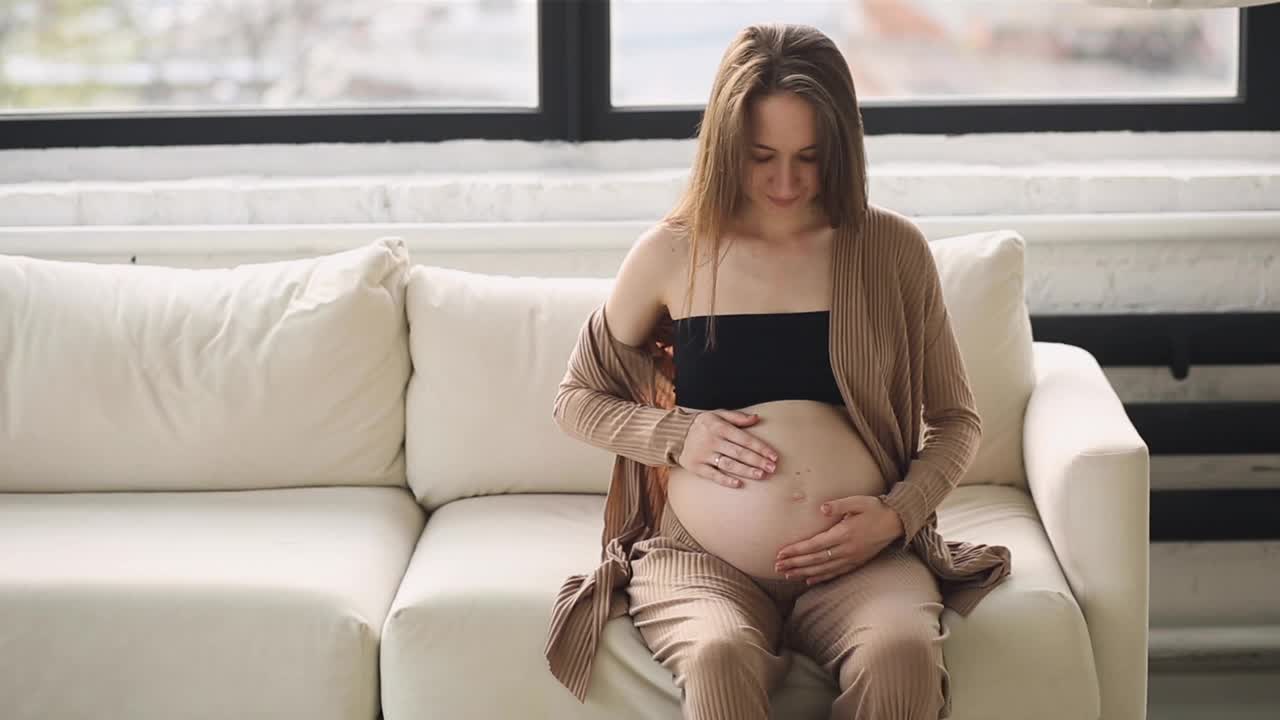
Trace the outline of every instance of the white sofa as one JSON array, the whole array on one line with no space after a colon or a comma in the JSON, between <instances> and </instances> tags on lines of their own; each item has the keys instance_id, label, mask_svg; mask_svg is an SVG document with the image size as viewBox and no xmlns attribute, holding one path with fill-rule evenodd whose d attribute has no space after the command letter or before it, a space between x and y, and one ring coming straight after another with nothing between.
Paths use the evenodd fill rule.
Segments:
<instances>
[{"instance_id":1,"label":"white sofa","mask_svg":"<svg viewBox=\"0 0 1280 720\"><path fill-rule=\"evenodd\" d=\"M550 605L563 578L596 565L610 454L571 441L553 425L551 402L580 324L609 291L609 280L488 276L413 264L401 240L385 239L335 255L216 271L97 265L0 257L0 718L262 718L348 719L680 717L677 690L625 616L607 625L586 704L579 704L549 673L542 654ZM938 513L944 537L1009 546L1014 574L966 618L944 613L956 720L1143 719L1146 710L1148 453L1094 359L1079 348L1032 342L1022 296L1023 241L1008 231L934 242L945 293L984 420L984 444L974 467ZM809 659L795 655L791 673L772 700L775 718L825 718L836 689Z\"/></svg>"}]
</instances>

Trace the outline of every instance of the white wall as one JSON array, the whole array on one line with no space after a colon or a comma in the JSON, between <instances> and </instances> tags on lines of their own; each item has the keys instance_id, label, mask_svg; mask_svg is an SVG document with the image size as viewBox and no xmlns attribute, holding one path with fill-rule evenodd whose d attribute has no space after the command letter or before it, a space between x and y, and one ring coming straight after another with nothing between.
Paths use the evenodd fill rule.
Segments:
<instances>
[{"instance_id":1,"label":"white wall","mask_svg":"<svg viewBox=\"0 0 1280 720\"><path fill-rule=\"evenodd\" d=\"M437 144L345 145L0 151L0 225L344 223L385 223L594 220L649 220L664 213L678 194L694 151L693 141L641 141L585 144L461 141ZM1280 210L1280 133L1063 133L946 137L924 136L873 136L867 139L872 200L913 216L944 215Z\"/></svg>"}]
</instances>

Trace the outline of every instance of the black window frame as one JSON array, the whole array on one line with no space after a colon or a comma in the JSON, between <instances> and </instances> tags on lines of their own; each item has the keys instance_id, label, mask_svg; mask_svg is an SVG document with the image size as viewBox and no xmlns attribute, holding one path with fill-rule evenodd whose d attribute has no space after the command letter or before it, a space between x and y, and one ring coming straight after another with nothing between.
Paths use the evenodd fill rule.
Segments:
<instances>
[{"instance_id":1,"label":"black window frame","mask_svg":"<svg viewBox=\"0 0 1280 720\"><path fill-rule=\"evenodd\" d=\"M192 114L165 112L0 115L0 150L67 147L404 142L427 142L462 139L594 141L632 139L674 139L695 137L703 110L689 107L641 108L613 107L610 101L610 4L608 0L538 0L538 105L533 108L459 109L416 107L394 110L308 110L204 111ZM1241 8L1240 91L1234 98L998 104L977 102L888 103L864 102L862 108L866 134L947 134L1008 132L1280 130L1280 92L1266 93L1267 77L1280 74L1280 43L1266 42L1265 37L1280 37L1280 3Z\"/></svg>"}]
</instances>

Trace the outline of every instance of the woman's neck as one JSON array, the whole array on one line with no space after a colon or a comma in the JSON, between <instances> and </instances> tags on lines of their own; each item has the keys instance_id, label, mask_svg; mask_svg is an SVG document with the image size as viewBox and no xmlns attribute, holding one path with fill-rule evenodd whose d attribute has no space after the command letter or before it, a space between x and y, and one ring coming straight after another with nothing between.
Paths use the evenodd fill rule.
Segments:
<instances>
[{"instance_id":1,"label":"woman's neck","mask_svg":"<svg viewBox=\"0 0 1280 720\"><path fill-rule=\"evenodd\" d=\"M773 212L760 212L757 208L749 207L742 213L737 224L739 233L757 238L770 244L787 245L803 242L814 234L827 228L829 224L823 213L815 204L802 212L783 215Z\"/></svg>"}]
</instances>

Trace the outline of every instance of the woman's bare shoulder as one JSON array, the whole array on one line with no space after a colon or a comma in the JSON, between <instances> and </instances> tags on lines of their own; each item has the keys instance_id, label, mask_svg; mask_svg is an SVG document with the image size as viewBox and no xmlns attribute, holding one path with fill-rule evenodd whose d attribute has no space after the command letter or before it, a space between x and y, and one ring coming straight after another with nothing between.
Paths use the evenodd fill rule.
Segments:
<instances>
[{"instance_id":1,"label":"woman's bare shoulder","mask_svg":"<svg viewBox=\"0 0 1280 720\"><path fill-rule=\"evenodd\" d=\"M674 278L678 276L688 250L687 236L669 223L661 222L649 228L638 237L623 260L616 277L605 311L611 333L618 340L628 345L638 346L646 340L664 311L668 308Z\"/></svg>"},{"instance_id":2,"label":"woman's bare shoulder","mask_svg":"<svg viewBox=\"0 0 1280 720\"><path fill-rule=\"evenodd\" d=\"M687 232L683 229L667 221L661 221L648 228L637 240L636 245L644 247L645 251L657 255L670 266L677 266L683 263L689 248L689 240Z\"/></svg>"}]
</instances>

